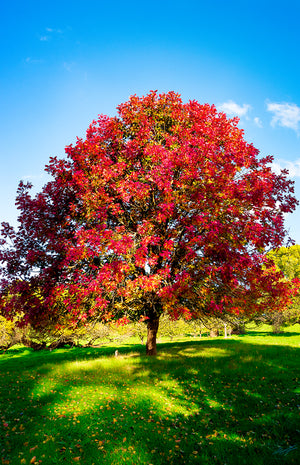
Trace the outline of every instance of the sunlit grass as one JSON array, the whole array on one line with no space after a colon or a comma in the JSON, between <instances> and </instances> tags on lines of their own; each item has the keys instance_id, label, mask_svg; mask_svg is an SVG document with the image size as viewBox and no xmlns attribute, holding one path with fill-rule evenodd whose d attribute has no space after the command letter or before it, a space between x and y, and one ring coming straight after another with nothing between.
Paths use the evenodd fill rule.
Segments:
<instances>
[{"instance_id":1,"label":"sunlit grass","mask_svg":"<svg viewBox=\"0 0 300 465\"><path fill-rule=\"evenodd\" d=\"M288 328L286 335L274 336L266 330L260 331L256 329L243 337L184 340L161 344L157 358L144 357L144 348L138 345L118 347L119 357L114 356L115 347L104 347L100 349L62 349L35 353L23 348L13 349L0 356L0 456L3 464L65 464L80 463L89 465L136 464L156 465L173 464L247 464L264 465L300 463L300 391L299 387L300 327Z\"/></svg>"}]
</instances>

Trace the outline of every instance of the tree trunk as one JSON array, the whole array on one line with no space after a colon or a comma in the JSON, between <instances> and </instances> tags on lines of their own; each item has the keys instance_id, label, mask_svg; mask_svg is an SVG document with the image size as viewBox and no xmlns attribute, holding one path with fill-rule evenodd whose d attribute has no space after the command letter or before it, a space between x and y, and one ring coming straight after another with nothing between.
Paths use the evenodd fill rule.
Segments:
<instances>
[{"instance_id":1,"label":"tree trunk","mask_svg":"<svg viewBox=\"0 0 300 465\"><path fill-rule=\"evenodd\" d=\"M236 335L240 335L245 334L246 330L245 328L245 324L243 323L239 323L241 324L237 324L233 327L232 332L232 334Z\"/></svg>"},{"instance_id":2,"label":"tree trunk","mask_svg":"<svg viewBox=\"0 0 300 465\"><path fill-rule=\"evenodd\" d=\"M157 350L156 343L157 333L159 325L159 318L155 318L155 319L148 320L147 325L147 333L146 354L148 355L157 355Z\"/></svg>"},{"instance_id":3,"label":"tree trunk","mask_svg":"<svg viewBox=\"0 0 300 465\"><path fill-rule=\"evenodd\" d=\"M281 331L281 326L280 322L276 321L272 323L272 330L274 334L279 334L283 331Z\"/></svg>"},{"instance_id":4,"label":"tree trunk","mask_svg":"<svg viewBox=\"0 0 300 465\"><path fill-rule=\"evenodd\" d=\"M211 329L210 332L210 337L218 337L219 335L219 330L217 329Z\"/></svg>"},{"instance_id":5,"label":"tree trunk","mask_svg":"<svg viewBox=\"0 0 300 465\"><path fill-rule=\"evenodd\" d=\"M227 325L228 324L224 323L224 337L227 338Z\"/></svg>"}]
</instances>

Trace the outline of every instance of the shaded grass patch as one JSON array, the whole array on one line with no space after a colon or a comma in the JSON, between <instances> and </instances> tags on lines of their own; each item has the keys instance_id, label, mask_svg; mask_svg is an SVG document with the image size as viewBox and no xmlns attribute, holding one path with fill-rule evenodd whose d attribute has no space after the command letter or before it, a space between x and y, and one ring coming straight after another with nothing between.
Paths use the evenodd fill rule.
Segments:
<instances>
[{"instance_id":1,"label":"shaded grass patch","mask_svg":"<svg viewBox=\"0 0 300 465\"><path fill-rule=\"evenodd\" d=\"M300 460L299 389L300 336L294 335L285 337L247 335L241 338L188 340L161 344L157 358L143 356L144 348L139 345L118 347L120 356L114 357L114 347L103 347L99 349L63 349L35 353L23 348L0 355L0 455L4 464L38 463L47 464L73 463L110 465L115 464L213 464L298 464Z\"/></svg>"}]
</instances>

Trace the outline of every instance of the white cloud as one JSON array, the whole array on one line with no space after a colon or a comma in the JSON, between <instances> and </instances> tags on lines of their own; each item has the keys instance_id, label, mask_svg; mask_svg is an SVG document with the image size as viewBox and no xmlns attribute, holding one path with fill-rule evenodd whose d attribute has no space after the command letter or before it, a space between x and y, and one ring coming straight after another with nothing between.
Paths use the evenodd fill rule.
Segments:
<instances>
[{"instance_id":1,"label":"white cloud","mask_svg":"<svg viewBox=\"0 0 300 465\"><path fill-rule=\"evenodd\" d=\"M235 102L231 100L228 101L223 103L217 106L218 110L232 116L236 116L241 117L246 116L248 112L251 108L251 105L246 104L240 105Z\"/></svg>"},{"instance_id":2,"label":"white cloud","mask_svg":"<svg viewBox=\"0 0 300 465\"><path fill-rule=\"evenodd\" d=\"M41 59L35 59L31 57L27 57L25 60L26 63L29 64L37 64L45 62Z\"/></svg>"},{"instance_id":3,"label":"white cloud","mask_svg":"<svg viewBox=\"0 0 300 465\"><path fill-rule=\"evenodd\" d=\"M260 128L264 127L263 126L262 122L259 117L255 117L254 120L255 125Z\"/></svg>"},{"instance_id":4,"label":"white cloud","mask_svg":"<svg viewBox=\"0 0 300 465\"><path fill-rule=\"evenodd\" d=\"M55 29L46 27L48 28L44 29L46 30L46 34L41 36L40 37L40 41L48 41L52 39L55 34L61 34L64 32L60 29Z\"/></svg>"},{"instance_id":5,"label":"white cloud","mask_svg":"<svg viewBox=\"0 0 300 465\"><path fill-rule=\"evenodd\" d=\"M273 171L277 174L279 174L282 169L287 169L289 172L289 177L292 178L296 177L300 177L300 157L298 160L294 161L290 161L282 159L277 160L272 163L272 167Z\"/></svg>"},{"instance_id":6,"label":"white cloud","mask_svg":"<svg viewBox=\"0 0 300 465\"><path fill-rule=\"evenodd\" d=\"M267 104L267 110L274 114L273 115L271 122L271 124L274 128L278 123L280 126L290 128L299 133L300 113L300 107L293 103L281 103L271 102Z\"/></svg>"},{"instance_id":7,"label":"white cloud","mask_svg":"<svg viewBox=\"0 0 300 465\"><path fill-rule=\"evenodd\" d=\"M23 182L24 181L31 180L40 180L44 178L45 178L45 174L43 171L43 173L36 175L38 174L29 174L22 177Z\"/></svg>"},{"instance_id":8,"label":"white cloud","mask_svg":"<svg viewBox=\"0 0 300 465\"><path fill-rule=\"evenodd\" d=\"M64 62L63 64L64 70L65 68L68 72L72 72L73 68L75 64L74 62Z\"/></svg>"},{"instance_id":9,"label":"white cloud","mask_svg":"<svg viewBox=\"0 0 300 465\"><path fill-rule=\"evenodd\" d=\"M53 33L60 34L64 32L60 29L48 28L46 28L46 31L49 33Z\"/></svg>"}]
</instances>

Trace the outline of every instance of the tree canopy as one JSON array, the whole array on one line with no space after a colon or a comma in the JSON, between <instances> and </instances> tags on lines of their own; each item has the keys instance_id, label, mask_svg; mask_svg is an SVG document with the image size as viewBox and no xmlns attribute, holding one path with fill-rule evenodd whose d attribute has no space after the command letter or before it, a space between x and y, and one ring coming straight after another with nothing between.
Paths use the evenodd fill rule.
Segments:
<instances>
[{"instance_id":1,"label":"tree canopy","mask_svg":"<svg viewBox=\"0 0 300 465\"><path fill-rule=\"evenodd\" d=\"M266 249L280 247L285 241L284 214L294 211L297 202L293 194L293 184L284 169L278 176L271 169L272 157L260 158L258 150L245 141L237 119L228 119L213 106L192 101L184 104L179 95L173 92L159 95L153 91L143 97L132 96L129 101L119 106L116 117L101 116L89 126L85 138L66 148L67 159L51 158L46 170L53 177L35 197L30 197L30 184L20 183L17 198L20 226L17 232L6 223L2 223L2 306L10 315L22 311L24 321L37 325L47 322L75 324L89 320L145 320L148 325L147 353L156 354L156 334L160 316L165 312L176 318L182 314L188 318L205 315L258 311L284 294L284 283L280 281L281 273L273 269L266 270Z\"/></svg>"},{"instance_id":2,"label":"tree canopy","mask_svg":"<svg viewBox=\"0 0 300 465\"><path fill-rule=\"evenodd\" d=\"M289 247L282 247L277 250L273 250L268 253L268 256L272 258L275 263L276 267L283 272L286 279L291 280L295 278L300 279L300 244L296 244Z\"/></svg>"}]
</instances>

